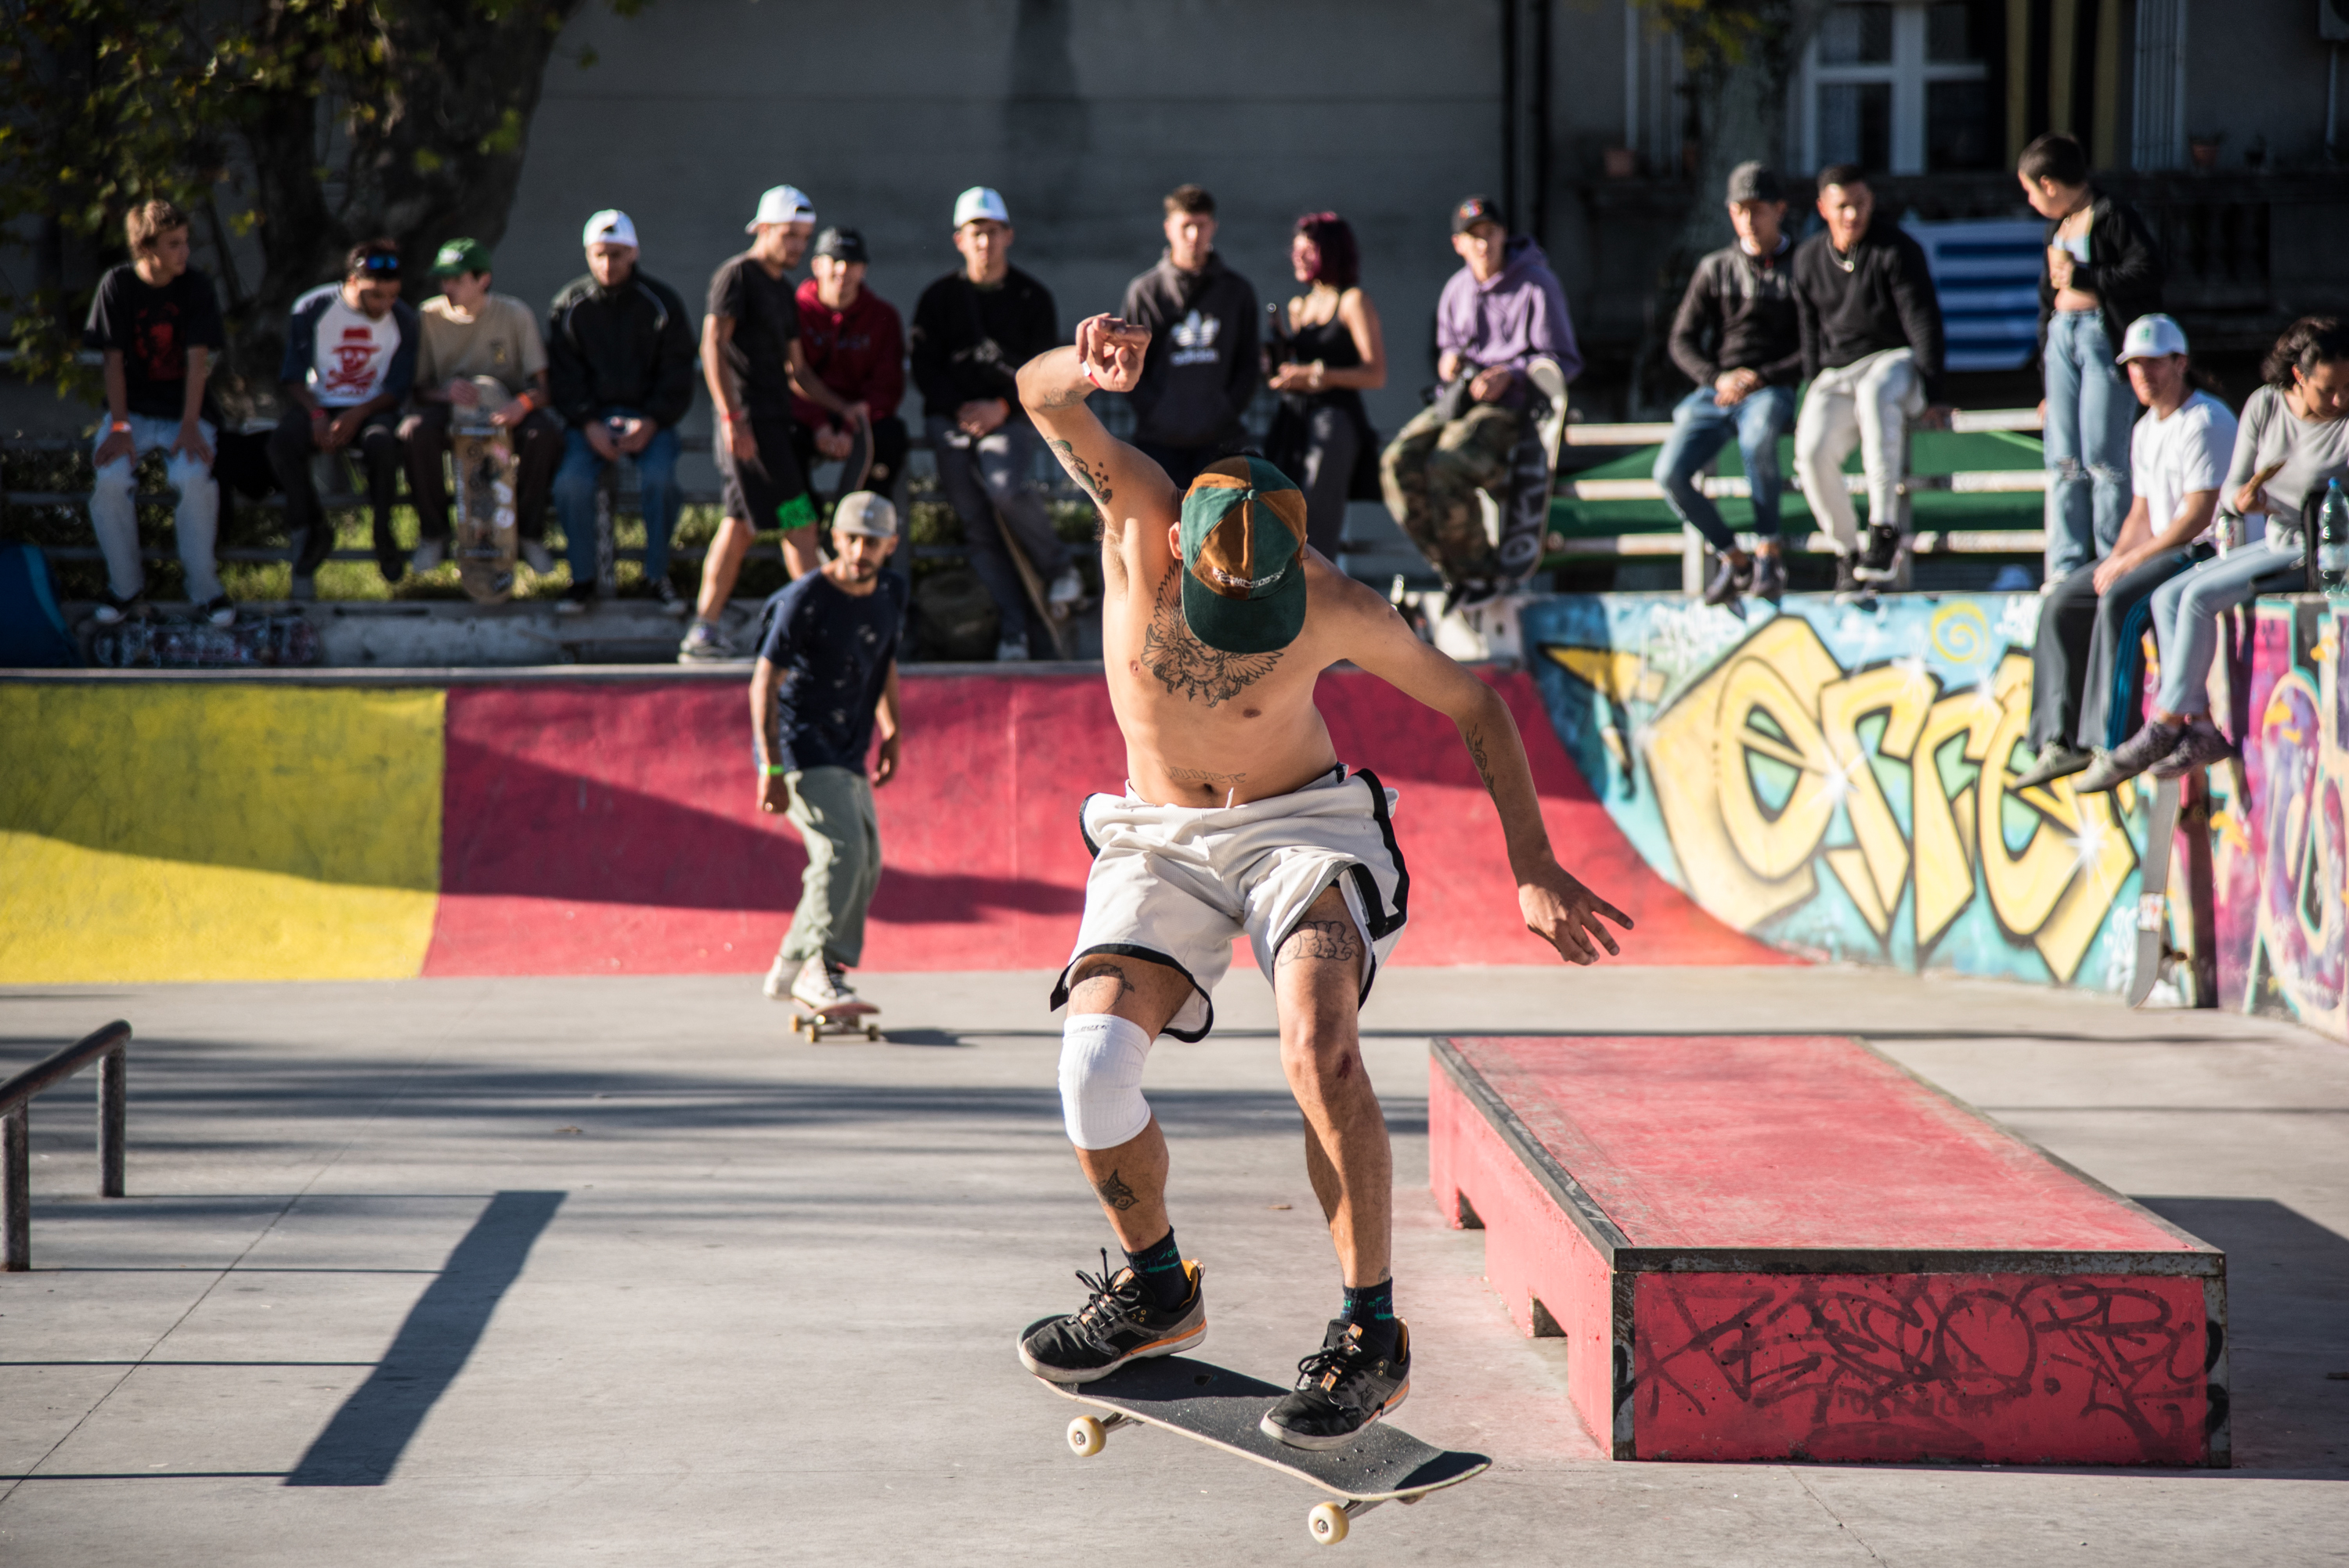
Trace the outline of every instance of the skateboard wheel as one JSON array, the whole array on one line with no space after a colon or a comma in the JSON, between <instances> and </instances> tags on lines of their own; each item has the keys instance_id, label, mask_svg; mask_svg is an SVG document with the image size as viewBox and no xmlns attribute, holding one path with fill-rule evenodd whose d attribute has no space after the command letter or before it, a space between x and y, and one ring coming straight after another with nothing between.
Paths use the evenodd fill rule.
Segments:
<instances>
[{"instance_id":1,"label":"skateboard wheel","mask_svg":"<svg viewBox=\"0 0 2349 1568\"><path fill-rule=\"evenodd\" d=\"M1092 1457L1101 1452L1105 1446L1106 1434L1101 1422L1095 1417L1081 1416L1071 1420L1067 1429L1067 1439L1071 1449L1079 1457Z\"/></svg>"},{"instance_id":2,"label":"skateboard wheel","mask_svg":"<svg viewBox=\"0 0 2349 1568\"><path fill-rule=\"evenodd\" d=\"M878 1026L867 1025L864 1031L868 1042L877 1042L879 1036Z\"/></svg>"},{"instance_id":3,"label":"skateboard wheel","mask_svg":"<svg viewBox=\"0 0 2349 1568\"><path fill-rule=\"evenodd\" d=\"M1341 1505L1332 1502L1324 1502L1315 1506L1309 1513L1309 1531L1319 1544L1333 1545L1346 1539L1350 1528L1348 1516Z\"/></svg>"}]
</instances>

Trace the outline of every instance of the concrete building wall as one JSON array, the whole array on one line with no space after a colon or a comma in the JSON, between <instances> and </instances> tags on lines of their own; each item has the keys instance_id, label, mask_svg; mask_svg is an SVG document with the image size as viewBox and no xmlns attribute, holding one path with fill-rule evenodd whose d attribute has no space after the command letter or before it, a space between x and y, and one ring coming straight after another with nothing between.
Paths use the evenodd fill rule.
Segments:
<instances>
[{"instance_id":1,"label":"concrete building wall","mask_svg":"<svg viewBox=\"0 0 2349 1568\"><path fill-rule=\"evenodd\" d=\"M2223 132L2219 165L2230 170L2244 168L2244 150L2264 137L2267 167L2315 165L2323 163L2330 53L2337 47L2320 39L2317 0L2191 0L2188 21L2186 119L2189 137Z\"/></svg>"}]
</instances>

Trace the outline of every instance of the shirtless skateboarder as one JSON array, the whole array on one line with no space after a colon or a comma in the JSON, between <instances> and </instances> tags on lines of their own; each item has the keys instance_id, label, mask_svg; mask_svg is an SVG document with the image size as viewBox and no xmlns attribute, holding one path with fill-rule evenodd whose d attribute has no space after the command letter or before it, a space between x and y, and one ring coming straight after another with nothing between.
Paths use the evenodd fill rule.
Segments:
<instances>
[{"instance_id":1,"label":"shirtless skateboarder","mask_svg":"<svg viewBox=\"0 0 2349 1568\"><path fill-rule=\"evenodd\" d=\"M1029 1371L1061 1384L1094 1381L1134 1358L1183 1351L1206 1336L1202 1269L1179 1254L1164 1201L1168 1146L1139 1088L1147 1051L1159 1032L1196 1041L1213 1026L1210 993L1227 967L1232 938L1246 934L1277 995L1282 1065L1305 1119L1306 1164L1343 1270L1344 1308L1263 1429L1278 1440L1308 1449L1339 1447L1405 1398L1412 1358L1407 1326L1393 1315L1390 1268L1391 1153L1383 1115L1358 1054L1358 1009L1405 924L1409 879L1390 825L1394 793L1339 758L1311 695L1322 670L1347 660L1454 720L1498 810L1525 923L1576 965L1620 951L1600 919L1632 923L1558 866L1548 843L1526 754L1507 707L1495 691L1416 637L1388 602L1307 547L1303 495L1267 462L1244 457L1215 462L1180 496L1162 469L1108 431L1084 404L1092 390L1129 391L1141 373L1149 331L1112 316L1081 322L1074 344L1032 359L1018 377L1023 405L1102 518L1103 642L1110 694L1129 750L1125 793L1088 797L1081 819L1093 858L1081 935L1052 1000L1068 1006L1060 1076L1066 1129L1130 1265L1094 1278L1080 1311L1039 1324L1018 1346Z\"/></svg>"}]
</instances>

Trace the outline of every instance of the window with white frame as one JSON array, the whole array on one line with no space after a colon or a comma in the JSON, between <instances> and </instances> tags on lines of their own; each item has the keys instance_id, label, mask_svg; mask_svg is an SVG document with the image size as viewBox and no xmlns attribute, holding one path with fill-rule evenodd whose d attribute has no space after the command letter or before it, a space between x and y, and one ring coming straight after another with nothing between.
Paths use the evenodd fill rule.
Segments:
<instances>
[{"instance_id":1,"label":"window with white frame","mask_svg":"<svg viewBox=\"0 0 2349 1568\"><path fill-rule=\"evenodd\" d=\"M1989 0L1847 0L1830 6L1805 53L1795 104L1802 166L1813 170L1835 163L1852 163L1897 175L1985 169L1998 166L1987 50L1992 18Z\"/></svg>"}]
</instances>

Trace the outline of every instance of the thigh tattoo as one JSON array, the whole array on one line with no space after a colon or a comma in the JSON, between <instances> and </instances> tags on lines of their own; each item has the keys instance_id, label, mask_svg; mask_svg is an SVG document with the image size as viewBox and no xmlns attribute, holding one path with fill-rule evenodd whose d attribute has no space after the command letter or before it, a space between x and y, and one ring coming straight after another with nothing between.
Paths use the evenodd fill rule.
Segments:
<instances>
[{"instance_id":1,"label":"thigh tattoo","mask_svg":"<svg viewBox=\"0 0 2349 1568\"><path fill-rule=\"evenodd\" d=\"M1352 921L1341 919L1301 922L1281 946L1276 961L1276 967L1308 959L1359 963L1363 952L1361 937Z\"/></svg>"}]
</instances>

